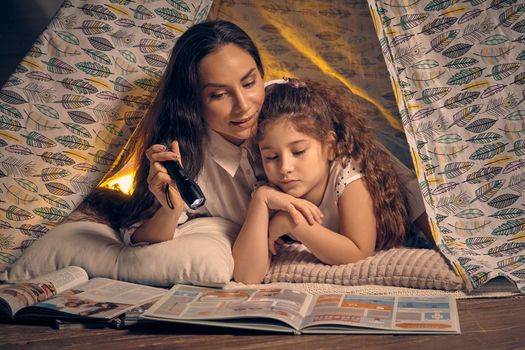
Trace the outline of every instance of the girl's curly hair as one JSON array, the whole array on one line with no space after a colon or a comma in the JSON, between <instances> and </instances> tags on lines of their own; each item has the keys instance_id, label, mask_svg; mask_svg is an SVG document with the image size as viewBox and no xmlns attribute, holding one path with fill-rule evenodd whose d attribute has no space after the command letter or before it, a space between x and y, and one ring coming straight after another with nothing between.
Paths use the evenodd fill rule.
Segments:
<instances>
[{"instance_id":1,"label":"girl's curly hair","mask_svg":"<svg viewBox=\"0 0 525 350\"><path fill-rule=\"evenodd\" d=\"M337 95L326 84L309 80L300 80L301 84L293 84L299 80L291 79L287 83L269 85L266 89L266 96L259 119L256 140L260 140L263 136L265 124L285 118L293 124L297 130L323 142L330 131L336 132L336 159L342 162L344 167L349 162L350 158L360 166L364 175L363 180L373 201L373 208L377 225L376 250L388 249L400 245L403 241L408 229L408 220L407 203L403 188L394 170L391 157L377 140L373 131L364 117L353 113L349 104L345 101L344 96Z\"/></svg>"}]
</instances>

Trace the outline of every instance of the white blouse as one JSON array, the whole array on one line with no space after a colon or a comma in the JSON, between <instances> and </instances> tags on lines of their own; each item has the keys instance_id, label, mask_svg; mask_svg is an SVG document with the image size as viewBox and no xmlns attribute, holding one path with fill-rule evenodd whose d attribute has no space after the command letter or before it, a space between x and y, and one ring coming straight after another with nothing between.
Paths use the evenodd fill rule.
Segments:
<instances>
[{"instance_id":1,"label":"white blouse","mask_svg":"<svg viewBox=\"0 0 525 350\"><path fill-rule=\"evenodd\" d=\"M264 173L261 167L253 166L255 158L252 141L246 141L239 146L232 144L216 132L209 128L204 143L204 165L196 180L206 198L205 204L196 210L192 210L187 207L185 209L187 213L183 213L179 220L179 225L188 220L188 216L201 215L225 218L241 226L244 222L248 205L251 198L251 193L256 182L264 178ZM144 221L140 221L127 228L121 229L121 235L125 244L131 245L131 237L135 231Z\"/></svg>"},{"instance_id":2,"label":"white blouse","mask_svg":"<svg viewBox=\"0 0 525 350\"><path fill-rule=\"evenodd\" d=\"M229 142L213 130L209 129L204 151L205 157L203 169L196 180L206 197L206 201L204 206L194 211L188 210L190 215L195 214L201 214L209 216L216 216L224 218L241 225L243 224L253 188L257 181L264 179L264 173L262 167L254 165L256 157L253 145L250 141L245 141L240 147Z\"/></svg>"}]
</instances>

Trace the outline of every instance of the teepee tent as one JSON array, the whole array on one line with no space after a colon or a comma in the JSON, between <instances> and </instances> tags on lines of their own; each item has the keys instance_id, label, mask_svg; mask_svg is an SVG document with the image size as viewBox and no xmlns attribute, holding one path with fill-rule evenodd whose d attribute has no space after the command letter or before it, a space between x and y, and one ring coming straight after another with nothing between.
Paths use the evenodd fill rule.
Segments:
<instances>
[{"instance_id":1,"label":"teepee tent","mask_svg":"<svg viewBox=\"0 0 525 350\"><path fill-rule=\"evenodd\" d=\"M0 270L7 270L30 245L67 217L102 178L116 158L150 103L174 42L188 26L208 18L220 18L234 21L247 31L260 47L266 69L266 79L296 76L328 81L336 89L348 89L353 93L355 110L369 117L381 141L406 164L415 169L438 248L449 260L468 288L473 289L498 276L505 276L524 291L525 209L522 193L525 188L524 158L525 78L525 4L515 0L470 0L465 2L436 0L302 1L236 1L162 0L156 1L66 0L0 91Z\"/></svg>"}]
</instances>

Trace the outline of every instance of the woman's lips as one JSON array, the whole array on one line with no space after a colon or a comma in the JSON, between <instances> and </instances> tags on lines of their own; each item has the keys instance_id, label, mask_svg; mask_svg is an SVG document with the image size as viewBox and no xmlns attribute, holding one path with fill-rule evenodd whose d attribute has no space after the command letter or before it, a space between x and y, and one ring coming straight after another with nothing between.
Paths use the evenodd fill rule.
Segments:
<instances>
[{"instance_id":1,"label":"woman's lips","mask_svg":"<svg viewBox=\"0 0 525 350\"><path fill-rule=\"evenodd\" d=\"M255 113L247 118L246 118L236 121L229 122L235 126L243 128L251 127L252 122L255 118Z\"/></svg>"}]
</instances>

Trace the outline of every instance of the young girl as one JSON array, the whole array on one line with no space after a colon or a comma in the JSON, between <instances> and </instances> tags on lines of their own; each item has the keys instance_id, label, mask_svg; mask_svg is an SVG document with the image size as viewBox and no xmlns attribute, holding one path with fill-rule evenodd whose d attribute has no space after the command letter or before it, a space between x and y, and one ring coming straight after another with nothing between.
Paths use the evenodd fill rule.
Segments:
<instances>
[{"instance_id":1,"label":"young girl","mask_svg":"<svg viewBox=\"0 0 525 350\"><path fill-rule=\"evenodd\" d=\"M233 252L235 264L234 277L237 281L247 283L259 283L266 273L270 262L270 254L276 254L276 245L283 243L280 238L288 233L302 243L322 262L333 265L351 263L373 255L375 250L389 249L402 243L409 224L404 193L393 168L391 159L375 139L373 132L363 118L353 114L344 100L319 83L289 79L285 83L269 85L266 89L266 98L260 114L256 137L264 170L270 185L258 187L252 197L245 222L234 245ZM310 225L301 213L277 211L271 216L271 210L282 206L282 201L286 202L289 195L306 200L322 210L322 223Z\"/></svg>"}]
</instances>

